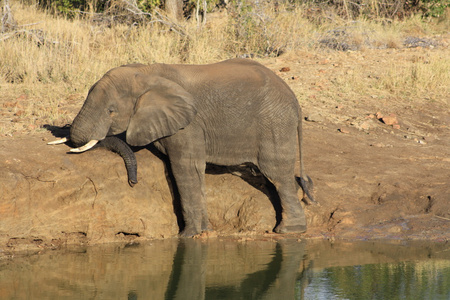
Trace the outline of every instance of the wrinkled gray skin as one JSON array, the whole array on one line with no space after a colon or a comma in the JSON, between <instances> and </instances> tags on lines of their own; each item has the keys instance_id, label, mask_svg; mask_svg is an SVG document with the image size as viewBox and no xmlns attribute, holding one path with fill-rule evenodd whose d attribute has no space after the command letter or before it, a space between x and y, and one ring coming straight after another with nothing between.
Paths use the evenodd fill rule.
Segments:
<instances>
[{"instance_id":1,"label":"wrinkled gray skin","mask_svg":"<svg viewBox=\"0 0 450 300\"><path fill-rule=\"evenodd\" d=\"M109 71L92 87L82 108L72 124L70 138L77 148L93 140L103 140L109 136L126 132L126 142L133 146L142 146L152 143L168 157L180 196L185 227L181 236L192 236L208 229L208 218L206 206L204 181L206 163L221 165L238 165L244 163L253 163L276 187L282 206L282 220L274 230L279 233L294 232L303 232L307 229L305 215L297 195L297 187L294 171L298 144L300 151L301 174L299 184L312 201L308 188L312 190L312 181L304 174L301 156L301 110L295 96L286 83L268 69L256 62L245 59L234 59L210 65L170 65L162 64L144 65L138 64L122 66Z\"/></svg>"}]
</instances>

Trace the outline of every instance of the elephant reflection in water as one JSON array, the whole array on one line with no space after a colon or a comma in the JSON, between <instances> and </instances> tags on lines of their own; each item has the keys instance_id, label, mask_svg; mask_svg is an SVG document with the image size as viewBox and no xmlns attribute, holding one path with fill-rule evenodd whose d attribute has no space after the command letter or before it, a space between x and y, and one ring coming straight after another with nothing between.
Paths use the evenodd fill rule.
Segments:
<instances>
[{"instance_id":1,"label":"elephant reflection in water","mask_svg":"<svg viewBox=\"0 0 450 300\"><path fill-rule=\"evenodd\" d=\"M174 256L173 267L165 295L165 299L197 300L202 299L295 299L295 286L303 265L305 244L295 241L281 241L277 242L269 263L265 264L265 268L247 274L239 284L220 285L220 279L225 275L219 270L214 270L213 266L206 265L214 263L208 258L208 244L201 241L195 240L181 240ZM208 286L207 283L215 279L210 277L218 276L219 284ZM231 265L240 263L238 260L226 262ZM228 274L232 277L238 277L238 274ZM257 263L256 268L261 267ZM212 273L207 271L213 269Z\"/></svg>"}]
</instances>

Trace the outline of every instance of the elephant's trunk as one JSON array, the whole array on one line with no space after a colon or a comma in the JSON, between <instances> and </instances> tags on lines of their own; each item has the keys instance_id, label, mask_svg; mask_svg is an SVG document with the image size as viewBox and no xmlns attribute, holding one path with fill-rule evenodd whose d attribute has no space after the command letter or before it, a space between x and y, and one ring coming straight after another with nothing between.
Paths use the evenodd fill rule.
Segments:
<instances>
[{"instance_id":1,"label":"elephant's trunk","mask_svg":"<svg viewBox=\"0 0 450 300\"><path fill-rule=\"evenodd\" d=\"M137 176L137 162L134 153L130 147L122 140L114 136L107 137L100 142L100 146L102 146L110 150L119 154L124 160L126 167L128 175L128 181L131 187L138 183Z\"/></svg>"},{"instance_id":2,"label":"elephant's trunk","mask_svg":"<svg viewBox=\"0 0 450 300\"><path fill-rule=\"evenodd\" d=\"M74 152L83 152L95 147L102 146L109 150L119 154L124 160L127 171L128 177L128 181L131 187L138 183L137 178L137 162L134 153L128 145L123 141L117 137L111 136L107 137L99 143L95 140L90 141L90 142L83 146L69 151ZM70 141L69 137L65 137L48 143L48 145L55 145L64 143Z\"/></svg>"},{"instance_id":3,"label":"elephant's trunk","mask_svg":"<svg viewBox=\"0 0 450 300\"><path fill-rule=\"evenodd\" d=\"M94 120L87 115L83 113L83 108L78 115L77 115L72 123L70 130L70 139L74 146L79 147L83 146L91 140L90 136L93 131L91 127L95 124ZM88 126L89 123L92 126Z\"/></svg>"},{"instance_id":4,"label":"elephant's trunk","mask_svg":"<svg viewBox=\"0 0 450 300\"><path fill-rule=\"evenodd\" d=\"M87 100L78 114L75 118L71 126L70 131L70 139L75 147L79 147L83 146L92 140L102 140L106 137L109 130L111 126L111 119L105 116L103 110L92 107L94 105L90 105Z\"/></svg>"}]
</instances>

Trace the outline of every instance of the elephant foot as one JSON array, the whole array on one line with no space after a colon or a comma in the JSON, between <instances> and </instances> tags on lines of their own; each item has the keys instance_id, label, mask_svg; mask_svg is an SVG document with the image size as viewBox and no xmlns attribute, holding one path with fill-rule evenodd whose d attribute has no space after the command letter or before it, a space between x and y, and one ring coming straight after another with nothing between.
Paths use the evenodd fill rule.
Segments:
<instances>
[{"instance_id":1,"label":"elephant foot","mask_svg":"<svg viewBox=\"0 0 450 300\"><path fill-rule=\"evenodd\" d=\"M283 220L274 230L274 232L282 234L285 233L302 233L306 232L307 228L306 224L304 225L290 225L288 226L283 224Z\"/></svg>"},{"instance_id":2,"label":"elephant foot","mask_svg":"<svg viewBox=\"0 0 450 300\"><path fill-rule=\"evenodd\" d=\"M201 223L201 225L196 222L192 222L183 229L179 234L180 237L192 237L197 236L210 231L208 219L204 218Z\"/></svg>"},{"instance_id":3,"label":"elephant foot","mask_svg":"<svg viewBox=\"0 0 450 300\"><path fill-rule=\"evenodd\" d=\"M195 231L186 232L186 230L183 230L179 235L180 237L185 238L208 238L217 237L217 233L216 232L211 230L205 229L198 233L194 233Z\"/></svg>"},{"instance_id":4,"label":"elephant foot","mask_svg":"<svg viewBox=\"0 0 450 300\"><path fill-rule=\"evenodd\" d=\"M201 233L201 230L200 232L194 228L186 228L181 232L180 232L179 236L181 237L190 238Z\"/></svg>"}]
</instances>

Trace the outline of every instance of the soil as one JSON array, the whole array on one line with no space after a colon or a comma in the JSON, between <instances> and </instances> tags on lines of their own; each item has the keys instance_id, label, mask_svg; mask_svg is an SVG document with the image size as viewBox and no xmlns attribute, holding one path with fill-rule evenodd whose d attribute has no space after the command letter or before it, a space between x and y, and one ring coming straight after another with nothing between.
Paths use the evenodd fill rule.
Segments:
<instances>
[{"instance_id":1,"label":"soil","mask_svg":"<svg viewBox=\"0 0 450 300\"><path fill-rule=\"evenodd\" d=\"M310 229L298 238L345 239L351 240L382 239L450 241L450 112L448 88L443 95L433 95L431 100L426 97L368 96L348 95L334 95L332 82L338 77L352 75L352 71L363 63L374 68L380 63L403 65L426 59L430 52L448 51L448 44L442 43L440 47L430 48L379 49L362 51L303 53L283 55L277 58L263 58L258 61L276 72L287 82L298 96L304 112L304 148L307 173L314 181L317 204L305 205ZM36 121L36 116L20 113L33 100L19 94L14 98L0 97L3 125L14 129L0 138L0 179L2 198L0 205L0 255L16 250L56 248L75 243L91 244L115 241L135 241L156 238L174 237L179 231L179 222L177 204L164 163L148 149L136 149L139 168L138 175L139 183L133 189L127 185L126 174L121 158L104 150L95 150L79 155L68 155L68 145L47 146L46 142L55 139L54 135L62 135L57 129L63 125L62 121L45 127L47 120ZM252 172L239 178L234 170L223 168L210 168L207 177L208 208L214 235L270 235L276 221L274 198L270 188L260 176L252 177ZM62 120L73 118L82 105L84 95L76 94L61 100Z\"/></svg>"}]
</instances>

